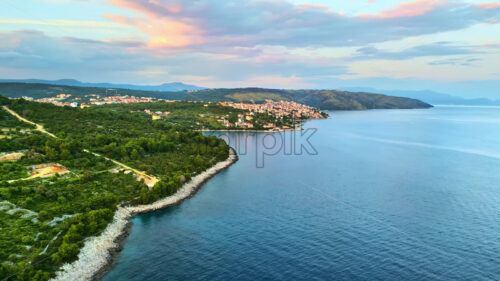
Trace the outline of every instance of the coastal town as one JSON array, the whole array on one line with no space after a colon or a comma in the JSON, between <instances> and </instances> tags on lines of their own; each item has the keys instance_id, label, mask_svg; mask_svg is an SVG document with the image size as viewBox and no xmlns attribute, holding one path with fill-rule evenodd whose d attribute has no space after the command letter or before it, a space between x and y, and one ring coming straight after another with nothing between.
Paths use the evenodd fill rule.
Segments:
<instances>
[{"instance_id":1,"label":"coastal town","mask_svg":"<svg viewBox=\"0 0 500 281\"><path fill-rule=\"evenodd\" d=\"M277 117L286 117L284 116L292 117L298 119L322 119L325 117L323 113L316 108L291 101L287 101L279 100L281 101L266 100L265 103L259 104L252 103L252 104L245 103L223 102L219 103L223 106L228 106L233 108L246 110L250 112L265 113L269 113Z\"/></svg>"},{"instance_id":2,"label":"coastal town","mask_svg":"<svg viewBox=\"0 0 500 281\"><path fill-rule=\"evenodd\" d=\"M328 117L327 113L322 112L316 108L295 102L281 100L277 101L271 100L266 100L262 103L248 103L227 101L223 101L218 103L208 102L199 102L193 101L190 103L203 103L203 107L216 106L221 106L225 108L235 108L235 112L230 111L213 116L219 125L219 128L210 127L210 128L203 127L200 129L255 130L272 130L276 131L289 130L299 130L301 125L300 122L311 119L323 119ZM87 95L83 98L73 97L69 94L65 93L60 93L53 97L47 97L36 99L28 97L22 97L25 99L38 102L49 103L59 106L64 106L84 108L95 106L119 104L132 104L143 103L166 102L173 103L178 101L148 97L140 97L125 95L102 96L98 94L93 94ZM154 110L147 108L142 111L150 116L152 120L167 120L171 112ZM201 116L202 119L207 116Z\"/></svg>"},{"instance_id":3,"label":"coastal town","mask_svg":"<svg viewBox=\"0 0 500 281\"><path fill-rule=\"evenodd\" d=\"M105 96L101 96L97 94L93 94L85 96L88 100L88 102L79 102L81 99L77 97L71 99L71 94L62 93L52 97L48 97L36 99L29 97L24 96L23 98L27 100L44 103L49 103L53 104L57 106L65 106L85 108L91 105L119 104L143 103L159 101L164 99L158 99L151 97L139 97L124 95Z\"/></svg>"},{"instance_id":4,"label":"coastal town","mask_svg":"<svg viewBox=\"0 0 500 281\"><path fill-rule=\"evenodd\" d=\"M218 119L217 121L227 128L231 128L252 129L259 125L253 122L258 114L272 116L271 121L260 125L262 129L281 130L296 129L300 128L300 124L297 122L310 119L322 119L327 118L327 115L315 108L294 102L288 101L278 101L266 100L265 103L258 104L254 103L248 103L220 102L219 104L226 107L231 107L236 109L245 110L245 114L238 114L237 119L233 122L225 116Z\"/></svg>"}]
</instances>

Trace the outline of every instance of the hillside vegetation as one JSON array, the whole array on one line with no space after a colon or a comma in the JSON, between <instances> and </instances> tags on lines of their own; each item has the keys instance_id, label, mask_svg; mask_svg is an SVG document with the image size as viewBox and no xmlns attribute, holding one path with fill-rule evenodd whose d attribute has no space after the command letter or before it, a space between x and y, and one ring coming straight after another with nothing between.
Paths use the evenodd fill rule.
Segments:
<instances>
[{"instance_id":1,"label":"hillside vegetation","mask_svg":"<svg viewBox=\"0 0 500 281\"><path fill-rule=\"evenodd\" d=\"M285 100L297 102L324 110L355 110L378 109L399 109L428 108L432 106L419 100L385 95L360 92L352 92L333 90L288 90L253 88L223 89L209 89L192 92L185 91L181 92L143 91L138 90L122 89L111 90L106 88L65 86L42 84L12 83L0 83L0 94L9 97L17 97L26 96L36 98L53 97L61 93L71 94L71 99L77 98L79 102L88 101L88 95L97 94L101 96L124 95L129 95L139 97L151 97L174 100L203 101L208 101L217 102L222 101L245 102L254 102L258 103L263 102L267 99L276 100Z\"/></svg>"},{"instance_id":2,"label":"hillside vegetation","mask_svg":"<svg viewBox=\"0 0 500 281\"><path fill-rule=\"evenodd\" d=\"M2 138L0 138L0 157L19 154L20 157L0 161L0 280L49 280L61 265L75 260L86 238L100 234L112 219L118 204L133 205L149 203L173 194L187 181L218 162L227 159L230 149L224 141L213 136L204 136L183 126L153 121L148 116L102 107L81 109L27 101L22 99L11 100L0 96L0 125ZM100 154L156 177L160 180L150 189L143 180L134 176L132 172L99 155ZM20 121L7 112L8 108L25 118L41 125L57 137L51 137L36 130L34 126ZM53 171L43 176L36 176L43 171Z\"/></svg>"}]
</instances>

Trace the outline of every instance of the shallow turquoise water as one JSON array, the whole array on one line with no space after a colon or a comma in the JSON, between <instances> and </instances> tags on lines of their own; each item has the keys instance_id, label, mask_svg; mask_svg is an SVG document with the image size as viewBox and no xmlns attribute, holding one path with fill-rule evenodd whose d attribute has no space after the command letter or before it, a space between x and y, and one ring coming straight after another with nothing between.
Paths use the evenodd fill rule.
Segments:
<instances>
[{"instance_id":1,"label":"shallow turquoise water","mask_svg":"<svg viewBox=\"0 0 500 281\"><path fill-rule=\"evenodd\" d=\"M175 207L137 217L115 268L103 280L375 280L500 280L500 108L458 108L440 107L427 110L379 110L359 112L331 112L332 119L307 122L305 127L319 130L310 139L318 155L286 155L282 153L264 158L264 168L256 168L256 150L262 150L262 135L230 134L231 141L245 138L248 144L246 155L241 155L238 162L212 179L192 198Z\"/></svg>"}]
</instances>

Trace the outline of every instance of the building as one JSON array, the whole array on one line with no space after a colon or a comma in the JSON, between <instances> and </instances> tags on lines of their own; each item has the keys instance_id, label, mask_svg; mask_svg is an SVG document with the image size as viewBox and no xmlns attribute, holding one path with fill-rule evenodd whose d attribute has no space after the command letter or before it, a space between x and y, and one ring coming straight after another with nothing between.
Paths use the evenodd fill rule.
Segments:
<instances>
[{"instance_id":1,"label":"building","mask_svg":"<svg viewBox=\"0 0 500 281\"><path fill-rule=\"evenodd\" d=\"M275 126L275 124L273 123L268 123L264 125L263 128L274 128Z\"/></svg>"}]
</instances>

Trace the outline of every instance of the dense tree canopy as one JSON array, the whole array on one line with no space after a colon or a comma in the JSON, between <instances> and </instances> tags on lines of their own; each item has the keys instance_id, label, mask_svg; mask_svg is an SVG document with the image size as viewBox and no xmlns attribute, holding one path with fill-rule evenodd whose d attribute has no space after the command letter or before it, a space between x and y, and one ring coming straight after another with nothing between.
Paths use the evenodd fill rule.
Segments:
<instances>
[{"instance_id":1,"label":"dense tree canopy","mask_svg":"<svg viewBox=\"0 0 500 281\"><path fill-rule=\"evenodd\" d=\"M186 180L228 157L228 146L224 141L212 136L204 136L181 125L173 125L166 122L154 122L147 116L113 108L87 109L69 108L20 100L11 100L0 97L0 105L5 105L24 117L43 126L58 138L52 138L37 131L31 126L17 120L0 109L0 128L9 128L8 137L0 138L0 152L21 152L24 156L15 162L0 162L0 280L48 280L61 265L76 259L85 238L100 233L111 221L118 204L130 204L149 203L176 192ZM107 159L82 151L86 149L99 153L157 177L161 180L152 189ZM57 163L70 171L62 175L56 174L48 178L26 179L35 164Z\"/></svg>"}]
</instances>

